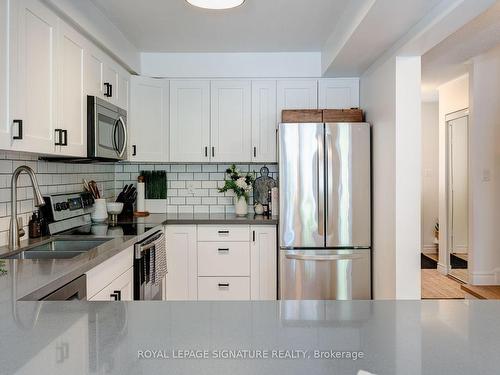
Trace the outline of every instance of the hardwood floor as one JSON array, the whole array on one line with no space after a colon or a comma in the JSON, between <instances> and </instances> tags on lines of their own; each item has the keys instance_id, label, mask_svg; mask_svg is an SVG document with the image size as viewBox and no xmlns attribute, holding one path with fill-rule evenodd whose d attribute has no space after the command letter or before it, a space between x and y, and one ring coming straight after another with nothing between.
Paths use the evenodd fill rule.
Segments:
<instances>
[{"instance_id":1,"label":"hardwood floor","mask_svg":"<svg viewBox=\"0 0 500 375\"><path fill-rule=\"evenodd\" d=\"M421 291L422 299L465 299L465 292L461 288L461 283L458 281L441 274L435 269L421 269Z\"/></svg>"},{"instance_id":2,"label":"hardwood floor","mask_svg":"<svg viewBox=\"0 0 500 375\"><path fill-rule=\"evenodd\" d=\"M449 271L449 275L465 283L469 282L468 281L468 270L466 269L452 269Z\"/></svg>"}]
</instances>

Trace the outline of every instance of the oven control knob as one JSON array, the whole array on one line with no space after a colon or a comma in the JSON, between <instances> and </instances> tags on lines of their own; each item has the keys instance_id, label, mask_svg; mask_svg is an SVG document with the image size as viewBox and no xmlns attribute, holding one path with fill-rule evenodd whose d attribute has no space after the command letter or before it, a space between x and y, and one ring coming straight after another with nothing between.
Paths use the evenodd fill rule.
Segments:
<instances>
[{"instance_id":1,"label":"oven control knob","mask_svg":"<svg viewBox=\"0 0 500 375\"><path fill-rule=\"evenodd\" d=\"M63 202L62 204L61 202L61 208L62 210L66 210L70 207L69 206L67 202Z\"/></svg>"},{"instance_id":2,"label":"oven control knob","mask_svg":"<svg viewBox=\"0 0 500 375\"><path fill-rule=\"evenodd\" d=\"M61 211L62 209L62 208L60 203L56 203L55 206L55 211Z\"/></svg>"}]
</instances>

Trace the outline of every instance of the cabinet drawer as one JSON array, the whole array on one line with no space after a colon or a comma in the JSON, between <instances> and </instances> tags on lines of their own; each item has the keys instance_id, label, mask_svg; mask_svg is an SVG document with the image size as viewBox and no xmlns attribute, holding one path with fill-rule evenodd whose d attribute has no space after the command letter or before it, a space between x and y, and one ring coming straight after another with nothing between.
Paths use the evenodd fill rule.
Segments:
<instances>
[{"instance_id":1,"label":"cabinet drawer","mask_svg":"<svg viewBox=\"0 0 500 375\"><path fill-rule=\"evenodd\" d=\"M231 242L198 242L198 276L249 276L250 272L250 244L247 242Z\"/></svg>"},{"instance_id":2,"label":"cabinet drawer","mask_svg":"<svg viewBox=\"0 0 500 375\"><path fill-rule=\"evenodd\" d=\"M198 233L197 237L198 241L250 241L250 231L248 225L229 225L225 226L215 225L198 225Z\"/></svg>"},{"instance_id":3,"label":"cabinet drawer","mask_svg":"<svg viewBox=\"0 0 500 375\"><path fill-rule=\"evenodd\" d=\"M198 277L198 300L250 300L250 277Z\"/></svg>"}]
</instances>

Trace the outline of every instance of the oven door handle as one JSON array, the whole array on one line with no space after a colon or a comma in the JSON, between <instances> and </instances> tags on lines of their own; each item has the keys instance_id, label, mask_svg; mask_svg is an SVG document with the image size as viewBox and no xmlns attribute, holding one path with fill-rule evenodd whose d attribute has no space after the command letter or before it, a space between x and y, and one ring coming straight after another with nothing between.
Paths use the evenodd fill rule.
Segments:
<instances>
[{"instance_id":1,"label":"oven door handle","mask_svg":"<svg viewBox=\"0 0 500 375\"><path fill-rule=\"evenodd\" d=\"M127 128L126 127L124 119L120 116L116 121L114 126L113 133L113 145L117 153L119 158L123 157L123 156L125 152L128 140ZM123 132L124 136L123 147L119 151L118 145L117 138L116 140L118 125L121 125Z\"/></svg>"}]
</instances>

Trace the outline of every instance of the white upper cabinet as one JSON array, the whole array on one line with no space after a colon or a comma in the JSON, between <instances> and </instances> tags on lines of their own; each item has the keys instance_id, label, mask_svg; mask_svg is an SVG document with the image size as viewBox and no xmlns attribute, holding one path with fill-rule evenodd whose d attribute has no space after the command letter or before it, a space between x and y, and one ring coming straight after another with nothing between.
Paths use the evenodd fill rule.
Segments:
<instances>
[{"instance_id":1,"label":"white upper cabinet","mask_svg":"<svg viewBox=\"0 0 500 375\"><path fill-rule=\"evenodd\" d=\"M11 135L10 130L11 126L9 121L7 104L8 102L8 70L7 72L9 54L7 49L8 47L8 24L9 26L8 17L8 12L7 1L2 1L0 4L0 148L10 148L11 142Z\"/></svg>"},{"instance_id":2,"label":"white upper cabinet","mask_svg":"<svg viewBox=\"0 0 500 375\"><path fill-rule=\"evenodd\" d=\"M60 20L59 29L59 41L58 48L59 54L58 79L58 109L57 124L55 132L55 142L60 144L60 153L67 156L86 156L87 151L86 146L86 122L84 86L84 74L85 40L81 35L68 25Z\"/></svg>"},{"instance_id":3,"label":"white upper cabinet","mask_svg":"<svg viewBox=\"0 0 500 375\"><path fill-rule=\"evenodd\" d=\"M277 158L276 151L277 112L276 107L276 81L267 80L265 81L252 81L252 162L276 162Z\"/></svg>"},{"instance_id":4,"label":"white upper cabinet","mask_svg":"<svg viewBox=\"0 0 500 375\"><path fill-rule=\"evenodd\" d=\"M57 151L54 142L54 125L56 121L56 111L57 39L57 16L44 5L37 0L20 0L11 2L11 21L12 27L10 31L11 40L10 63L11 110L10 123L12 127L11 133L12 149L26 151L44 153L53 153Z\"/></svg>"},{"instance_id":5,"label":"white upper cabinet","mask_svg":"<svg viewBox=\"0 0 500 375\"><path fill-rule=\"evenodd\" d=\"M359 78L336 78L334 79L323 79L319 81L319 108L324 109L338 109L359 108Z\"/></svg>"},{"instance_id":6,"label":"white upper cabinet","mask_svg":"<svg viewBox=\"0 0 500 375\"><path fill-rule=\"evenodd\" d=\"M205 80L172 80L170 83L170 162L208 162L210 159L210 82Z\"/></svg>"},{"instance_id":7,"label":"white upper cabinet","mask_svg":"<svg viewBox=\"0 0 500 375\"><path fill-rule=\"evenodd\" d=\"M128 111L129 107L129 102L130 80L130 74L123 72L121 72L118 77L117 104L121 109Z\"/></svg>"},{"instance_id":8,"label":"white upper cabinet","mask_svg":"<svg viewBox=\"0 0 500 375\"><path fill-rule=\"evenodd\" d=\"M295 80L279 80L277 84L277 112L278 122L281 122L281 118L282 110L287 109L318 109L318 81L315 79L299 79Z\"/></svg>"},{"instance_id":9,"label":"white upper cabinet","mask_svg":"<svg viewBox=\"0 0 500 375\"><path fill-rule=\"evenodd\" d=\"M102 55L99 50L90 48L86 51L85 62L85 94L90 96L103 97L103 78L104 60Z\"/></svg>"},{"instance_id":10,"label":"white upper cabinet","mask_svg":"<svg viewBox=\"0 0 500 375\"><path fill-rule=\"evenodd\" d=\"M168 161L168 153L169 95L169 80L133 76L131 82L131 107L129 119L130 138L129 157L131 161L148 161L155 162Z\"/></svg>"},{"instance_id":11,"label":"white upper cabinet","mask_svg":"<svg viewBox=\"0 0 500 375\"><path fill-rule=\"evenodd\" d=\"M211 161L216 162L247 162L251 161L251 81L247 80L224 80L220 81L211 81Z\"/></svg>"},{"instance_id":12,"label":"white upper cabinet","mask_svg":"<svg viewBox=\"0 0 500 375\"><path fill-rule=\"evenodd\" d=\"M104 99L116 105L118 104L118 85L119 77L117 67L110 63L111 62L106 61L103 67L103 89L102 87Z\"/></svg>"}]
</instances>

